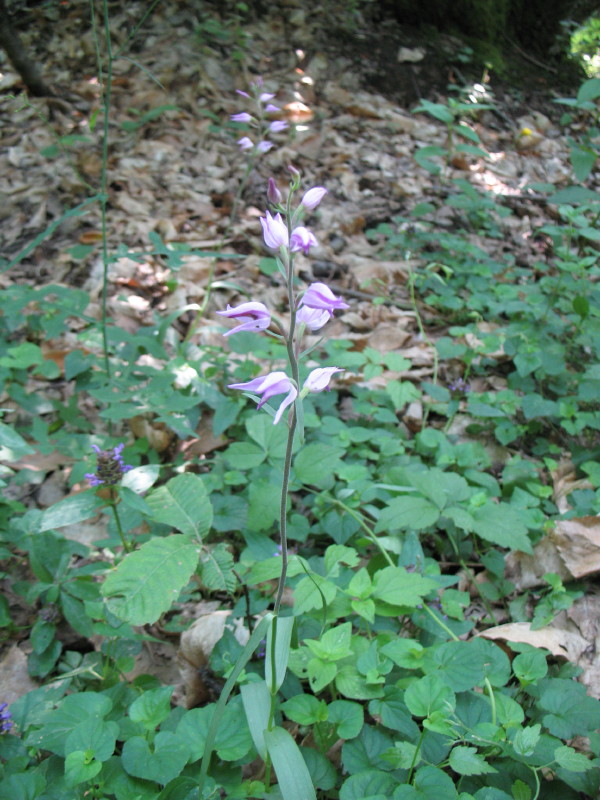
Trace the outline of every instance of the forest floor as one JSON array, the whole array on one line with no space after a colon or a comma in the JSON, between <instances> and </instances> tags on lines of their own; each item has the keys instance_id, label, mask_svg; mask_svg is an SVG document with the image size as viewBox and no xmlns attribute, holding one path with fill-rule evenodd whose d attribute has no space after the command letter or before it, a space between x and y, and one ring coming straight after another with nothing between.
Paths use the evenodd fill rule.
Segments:
<instances>
[{"instance_id":1,"label":"forest floor","mask_svg":"<svg viewBox=\"0 0 600 800\"><path fill-rule=\"evenodd\" d=\"M434 309L421 306L429 341L420 333L409 289L410 273L428 266L426 254L382 257L380 237L366 233L397 218L408 219L418 204L433 204L428 221L442 235L464 225L465 211L444 202L457 179L478 190L486 201L474 210L484 219L489 207L510 209L499 221L501 235L485 236L485 226L472 225L469 240L492 256L510 252L521 267L532 267L551 252L551 240L538 229L556 221L556 211L535 187L552 185L558 190L572 182L568 136L576 132L577 120L568 132L558 124L563 110L554 99L575 96L578 86L555 91L556 71L520 55L525 79L512 91L492 73L468 80L464 44L449 35L423 41L421 33L386 29L385 37L360 28L323 35L329 21L291 2L287 12L236 25L180 2L158 6L114 65L108 141L108 248L123 255L110 266L109 310L114 324L131 333L163 316L204 301L213 258L189 255L175 272L169 254L176 242L204 252L223 246L224 251L244 258L219 258L215 279L219 282L192 343L223 346L222 329L213 312L251 297L277 309L285 302L283 286L261 266L266 255L259 218L265 212L267 179L273 175L283 189L289 179L289 164L301 171L304 187L325 186L329 193L310 222L320 245L302 263L302 278L327 282L352 307L332 323L328 335L352 340L356 349L400 353L412 363L401 379L418 382L432 378L434 367L433 342L447 333L447 325ZM101 208L97 203L54 223L100 190L102 175L101 88L87 2L31 9L28 31L22 31L27 47L43 61L45 77L57 96L52 99L28 99L15 72L4 62L0 84L0 233L2 258L15 265L0 276L2 288L14 283L55 284L84 288L91 298L86 317L100 319L103 269ZM260 76L290 127L273 137L277 145L255 165L232 225L228 222L246 161L235 142L242 133L228 121L231 114L247 109L237 90L245 91ZM485 156L449 151L447 125L428 114L411 112L422 98L448 106L449 98L470 104L460 119L476 134ZM38 465L44 476L35 486L20 485L21 499L45 508L68 494L69 463L51 456ZM140 19L145 3L111 6L110 27L116 52ZM48 357L63 367L65 355L77 345L77 323L68 335L42 343ZM434 174L414 159L423 147L441 148L449 157L433 158L439 169ZM424 408L413 402L402 420L409 430L418 429ZM182 312L174 323L183 339L195 314ZM92 405L78 411L94 424L99 423ZM369 379L381 387L390 376L384 372ZM66 383L48 388L50 393L69 392ZM3 398L3 407L19 414L13 400Z\"/></svg>"}]
</instances>

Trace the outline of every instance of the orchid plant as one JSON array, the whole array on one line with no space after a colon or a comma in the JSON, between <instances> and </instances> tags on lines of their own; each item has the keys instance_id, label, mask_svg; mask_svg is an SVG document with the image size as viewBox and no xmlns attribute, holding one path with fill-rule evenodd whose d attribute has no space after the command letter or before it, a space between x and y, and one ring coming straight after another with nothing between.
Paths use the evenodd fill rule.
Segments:
<instances>
[{"instance_id":1,"label":"orchid plant","mask_svg":"<svg viewBox=\"0 0 600 800\"><path fill-rule=\"evenodd\" d=\"M281 557L281 568L266 648L266 675L265 696L269 695L269 707L265 719L265 737L275 729L275 700L287 665L287 653L283 654L283 670L281 666L283 649L292 629L287 625L282 630L282 641L278 642L278 625L287 621L278 619L288 567L287 522L287 499L295 436L301 427L303 399L310 393L321 392L328 389L332 376L343 371L340 367L318 367L311 370L302 385L300 379L300 361L309 354L301 349L305 331L313 332L322 329L338 310L350 307L322 282L311 283L304 291L298 292L295 277L295 262L299 253L308 254L318 243L314 233L301 224L304 216L318 206L328 192L324 187L317 186L306 191L297 207L293 208L293 197L300 188L300 173L291 167L292 177L286 202L273 177L269 179L267 193L270 208L261 219L264 241L267 247L276 252L276 262L287 290L289 313L286 320L277 317L260 301L252 301L229 307L217 314L238 324L223 335L229 336L239 332L260 332L277 337L285 343L287 354L286 369L277 370L245 382L229 384L229 388L242 391L257 402L257 409L267 406L273 415L273 424L281 423L286 411L288 432L281 486L278 553ZM266 404L277 395L285 395L276 410ZM270 763L267 756L267 770Z\"/></svg>"}]
</instances>

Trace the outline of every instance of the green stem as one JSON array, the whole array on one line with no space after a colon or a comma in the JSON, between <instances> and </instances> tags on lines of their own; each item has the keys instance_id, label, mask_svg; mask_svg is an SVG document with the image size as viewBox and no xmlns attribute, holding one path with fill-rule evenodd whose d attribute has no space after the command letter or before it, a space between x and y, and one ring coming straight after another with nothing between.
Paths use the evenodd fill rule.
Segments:
<instances>
[{"instance_id":1,"label":"green stem","mask_svg":"<svg viewBox=\"0 0 600 800\"><path fill-rule=\"evenodd\" d=\"M360 514L350 507L338 499L328 495L328 499L334 504L340 507L354 519L357 521L368 537L379 550L390 566L395 566L393 561L388 552L362 518Z\"/></svg>"},{"instance_id":2,"label":"green stem","mask_svg":"<svg viewBox=\"0 0 600 800\"><path fill-rule=\"evenodd\" d=\"M112 509L115 522L123 547L126 553L131 552L131 547L126 538L121 524L119 514L117 509L116 500L116 494L114 490L115 489L111 489L111 495L110 504Z\"/></svg>"},{"instance_id":3,"label":"green stem","mask_svg":"<svg viewBox=\"0 0 600 800\"><path fill-rule=\"evenodd\" d=\"M425 602L422 607L431 617L437 623L439 627L443 629L450 638L455 641L459 641L459 637L438 617Z\"/></svg>"},{"instance_id":4,"label":"green stem","mask_svg":"<svg viewBox=\"0 0 600 800\"><path fill-rule=\"evenodd\" d=\"M101 229L102 239L103 282L101 304L101 330L102 336L104 365L107 382L111 380L111 371L109 358L107 326L108 320L107 308L108 298L108 276L109 262L107 224L108 152L110 111L112 87L113 61L109 20L108 1L104 0L103 5L103 13L107 61L105 77L103 81L103 123L102 146L102 164L100 186Z\"/></svg>"},{"instance_id":5,"label":"green stem","mask_svg":"<svg viewBox=\"0 0 600 800\"><path fill-rule=\"evenodd\" d=\"M490 702L491 707L492 719L492 724L496 725L497 720L496 703L493 688L487 676L484 679L484 681Z\"/></svg>"},{"instance_id":6,"label":"green stem","mask_svg":"<svg viewBox=\"0 0 600 800\"><path fill-rule=\"evenodd\" d=\"M411 784L413 772L419 756L420 750L421 745L425 734L425 728L422 728L418 742L413 757L412 762L410 766L407 780L407 784L410 785Z\"/></svg>"}]
</instances>

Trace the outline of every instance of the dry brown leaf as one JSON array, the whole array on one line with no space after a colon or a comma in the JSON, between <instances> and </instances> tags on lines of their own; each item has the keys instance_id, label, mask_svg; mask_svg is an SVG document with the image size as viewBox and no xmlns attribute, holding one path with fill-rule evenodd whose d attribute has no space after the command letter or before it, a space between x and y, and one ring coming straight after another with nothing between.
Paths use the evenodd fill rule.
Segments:
<instances>
[{"instance_id":1,"label":"dry brown leaf","mask_svg":"<svg viewBox=\"0 0 600 800\"><path fill-rule=\"evenodd\" d=\"M588 642L579 634L560 628L549 626L533 631L530 624L525 622L509 623L491 628L478 635L494 641L498 640L508 642L519 642L526 643L538 648L545 648L556 657L561 657L576 663L588 646Z\"/></svg>"},{"instance_id":2,"label":"dry brown leaf","mask_svg":"<svg viewBox=\"0 0 600 800\"><path fill-rule=\"evenodd\" d=\"M520 591L545 584L542 576L547 573L556 573L563 580L570 580L572 577L563 560L555 544L550 536L545 536L535 545L533 555L520 552L511 552L506 555L505 562L505 577L515 584L516 589Z\"/></svg>"},{"instance_id":3,"label":"dry brown leaf","mask_svg":"<svg viewBox=\"0 0 600 800\"><path fill-rule=\"evenodd\" d=\"M578 578L594 574L600 571L600 517L594 516L587 516L566 520L558 520L551 535L561 557L572 576Z\"/></svg>"}]
</instances>

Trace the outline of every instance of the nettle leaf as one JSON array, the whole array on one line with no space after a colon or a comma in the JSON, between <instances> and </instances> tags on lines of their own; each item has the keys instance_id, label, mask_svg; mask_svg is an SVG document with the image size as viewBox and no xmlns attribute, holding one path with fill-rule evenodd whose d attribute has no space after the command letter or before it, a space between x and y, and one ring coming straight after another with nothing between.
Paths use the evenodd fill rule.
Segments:
<instances>
[{"instance_id":1,"label":"nettle leaf","mask_svg":"<svg viewBox=\"0 0 600 800\"><path fill-rule=\"evenodd\" d=\"M584 754L577 752L574 748L567 746L558 746L554 752L554 757L559 766L573 772L584 772L594 768L595 766Z\"/></svg>"},{"instance_id":2,"label":"nettle leaf","mask_svg":"<svg viewBox=\"0 0 600 800\"><path fill-rule=\"evenodd\" d=\"M296 478L305 484L317 486L322 489L332 485L334 478L334 473L344 465L341 459L345 450L320 443L305 446L298 454L294 460L293 471Z\"/></svg>"},{"instance_id":3,"label":"nettle leaf","mask_svg":"<svg viewBox=\"0 0 600 800\"><path fill-rule=\"evenodd\" d=\"M524 522L522 513L517 509L506 503L497 504L489 502L477 508L471 509L471 514L474 521L473 530L480 537L501 547L531 554L533 553L531 542L527 534L527 527Z\"/></svg>"},{"instance_id":4,"label":"nettle leaf","mask_svg":"<svg viewBox=\"0 0 600 800\"><path fill-rule=\"evenodd\" d=\"M151 540L142 545L140 549L127 555L113 572L109 573L102 588L102 592L110 612L123 621L136 625L150 624L154 622L164 613L169 610L183 588L187 584L196 568L201 548L188 537L178 534L169 537Z\"/></svg>"},{"instance_id":5,"label":"nettle leaf","mask_svg":"<svg viewBox=\"0 0 600 800\"><path fill-rule=\"evenodd\" d=\"M375 528L376 533L407 529L421 530L427 528L436 523L440 516L439 508L430 500L417 494L393 498L382 511Z\"/></svg>"},{"instance_id":6,"label":"nettle leaf","mask_svg":"<svg viewBox=\"0 0 600 800\"><path fill-rule=\"evenodd\" d=\"M398 784L397 780L387 772L375 769L367 769L355 775L351 775L342 785L339 796L341 800L365 800L365 798L370 798L370 800L390 798L394 789Z\"/></svg>"},{"instance_id":7,"label":"nettle leaf","mask_svg":"<svg viewBox=\"0 0 600 800\"><path fill-rule=\"evenodd\" d=\"M422 603L422 598L438 587L437 581L416 573L409 573L402 567L386 567L376 573L373 584L372 596L390 605L397 606L406 606L415 608Z\"/></svg>"},{"instance_id":8,"label":"nettle leaf","mask_svg":"<svg viewBox=\"0 0 600 800\"><path fill-rule=\"evenodd\" d=\"M450 767L456 772L461 775L478 775L497 772L498 771L487 763L482 755L478 754L476 747L458 746L451 751L449 759Z\"/></svg>"},{"instance_id":9,"label":"nettle leaf","mask_svg":"<svg viewBox=\"0 0 600 800\"><path fill-rule=\"evenodd\" d=\"M154 520L175 528L185 534L194 535L201 539L209 532L212 522L212 509L205 486L201 478L191 473L184 473L175 477L149 494L146 499L147 504L152 508Z\"/></svg>"}]
</instances>

